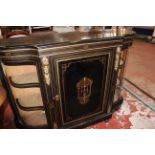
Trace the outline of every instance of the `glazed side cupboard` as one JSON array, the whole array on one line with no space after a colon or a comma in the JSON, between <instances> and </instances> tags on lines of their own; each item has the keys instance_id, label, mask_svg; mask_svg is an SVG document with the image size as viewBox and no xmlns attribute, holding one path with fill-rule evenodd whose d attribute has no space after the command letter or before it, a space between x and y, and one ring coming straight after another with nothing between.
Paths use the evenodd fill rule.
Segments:
<instances>
[{"instance_id":1,"label":"glazed side cupboard","mask_svg":"<svg viewBox=\"0 0 155 155\"><path fill-rule=\"evenodd\" d=\"M75 32L67 33L41 32L43 33L33 34L24 38L5 39L0 41L0 54L1 70L3 86L5 87L13 111L15 116L15 121L18 128L81 128L102 120L111 117L116 105L118 105L124 101L121 95L121 88L128 47L132 44L133 34L132 32L127 32L123 34L112 34L108 32L92 33L85 33Z\"/></svg>"}]
</instances>

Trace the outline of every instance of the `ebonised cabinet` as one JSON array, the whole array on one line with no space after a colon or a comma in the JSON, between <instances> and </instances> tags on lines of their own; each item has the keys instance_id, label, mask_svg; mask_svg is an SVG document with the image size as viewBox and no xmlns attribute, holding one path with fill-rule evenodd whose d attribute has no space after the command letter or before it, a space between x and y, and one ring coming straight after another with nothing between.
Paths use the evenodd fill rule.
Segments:
<instances>
[{"instance_id":1,"label":"ebonised cabinet","mask_svg":"<svg viewBox=\"0 0 155 155\"><path fill-rule=\"evenodd\" d=\"M18 128L80 128L104 119L111 117L115 105L122 103L123 99L121 95L121 88L128 47L132 44L133 34L132 32L126 32L123 34L117 34L111 31L94 33L83 33L77 32L63 33L45 32L34 34L24 38L5 39L0 42L0 54L2 81L7 93L12 108L15 115L15 121Z\"/></svg>"}]
</instances>

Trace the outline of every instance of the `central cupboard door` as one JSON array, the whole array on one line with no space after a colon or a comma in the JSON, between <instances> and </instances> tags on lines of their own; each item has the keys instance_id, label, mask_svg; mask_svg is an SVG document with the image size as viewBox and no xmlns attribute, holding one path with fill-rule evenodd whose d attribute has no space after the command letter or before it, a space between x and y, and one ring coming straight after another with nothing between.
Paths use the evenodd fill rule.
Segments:
<instances>
[{"instance_id":1,"label":"central cupboard door","mask_svg":"<svg viewBox=\"0 0 155 155\"><path fill-rule=\"evenodd\" d=\"M62 125L66 125L66 124L78 122L85 119L88 119L92 117L102 115L105 113L106 109L105 109L108 102L108 93L110 89L109 81L112 77L112 70L114 58L114 50L101 50L95 51L87 54L75 55L75 54L67 56L59 56L55 58L55 73L57 81L57 95L60 99L59 102L59 109Z\"/></svg>"}]
</instances>

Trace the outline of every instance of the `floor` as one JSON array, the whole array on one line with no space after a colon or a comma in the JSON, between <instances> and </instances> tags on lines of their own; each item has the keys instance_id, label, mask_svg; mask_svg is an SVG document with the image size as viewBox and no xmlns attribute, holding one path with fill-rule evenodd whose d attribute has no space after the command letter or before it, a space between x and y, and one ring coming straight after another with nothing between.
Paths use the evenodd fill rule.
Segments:
<instances>
[{"instance_id":1,"label":"floor","mask_svg":"<svg viewBox=\"0 0 155 155\"><path fill-rule=\"evenodd\" d=\"M125 77L136 85L150 95L155 98L155 44L153 44L138 40L135 40L132 47L130 49L128 60L127 68L126 69L126 73Z\"/></svg>"},{"instance_id":2,"label":"floor","mask_svg":"<svg viewBox=\"0 0 155 155\"><path fill-rule=\"evenodd\" d=\"M90 126L87 128L96 129L154 129L155 127L155 111L154 111L148 106L147 106L132 95L127 91L124 88L122 91L123 98L124 96L124 101L119 110L118 110L114 113L113 114L112 118L106 121L103 121ZM155 106L155 101L151 99L147 96L137 89L132 85L126 81L125 82L125 86L138 94L140 94L142 98L143 98L147 101L153 103Z\"/></svg>"},{"instance_id":3,"label":"floor","mask_svg":"<svg viewBox=\"0 0 155 155\"><path fill-rule=\"evenodd\" d=\"M155 44L152 44L144 42L139 40L135 40L132 47L130 49L126 71L125 77L127 78L124 82L124 89L122 90L122 94L124 97L124 101L122 105L119 110L114 113L111 119L97 123L86 128L93 129L103 129L107 128L114 129L128 129L155 128L155 99L154 101L155 93L155 61L154 63L155 57ZM13 120L13 114L10 108L9 104L8 104L5 112L5 116L4 125L0 128L6 128L4 129L11 128L15 128L15 126Z\"/></svg>"}]
</instances>

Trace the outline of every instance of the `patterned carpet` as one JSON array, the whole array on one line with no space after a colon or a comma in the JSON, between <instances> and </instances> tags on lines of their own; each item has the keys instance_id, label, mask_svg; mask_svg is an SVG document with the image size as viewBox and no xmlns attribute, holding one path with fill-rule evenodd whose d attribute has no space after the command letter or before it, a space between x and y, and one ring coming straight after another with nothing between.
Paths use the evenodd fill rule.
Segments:
<instances>
[{"instance_id":1,"label":"patterned carpet","mask_svg":"<svg viewBox=\"0 0 155 155\"><path fill-rule=\"evenodd\" d=\"M147 105L138 100L138 99L125 90L122 91L122 93L124 97L124 101L119 110L114 113L111 119L97 123L86 128L97 129L154 129L155 127L155 111L149 107L153 104L155 105L155 101L150 98L138 90L130 84L126 82L125 81L125 86L135 94L139 94L139 96L142 101L147 103Z\"/></svg>"}]
</instances>

